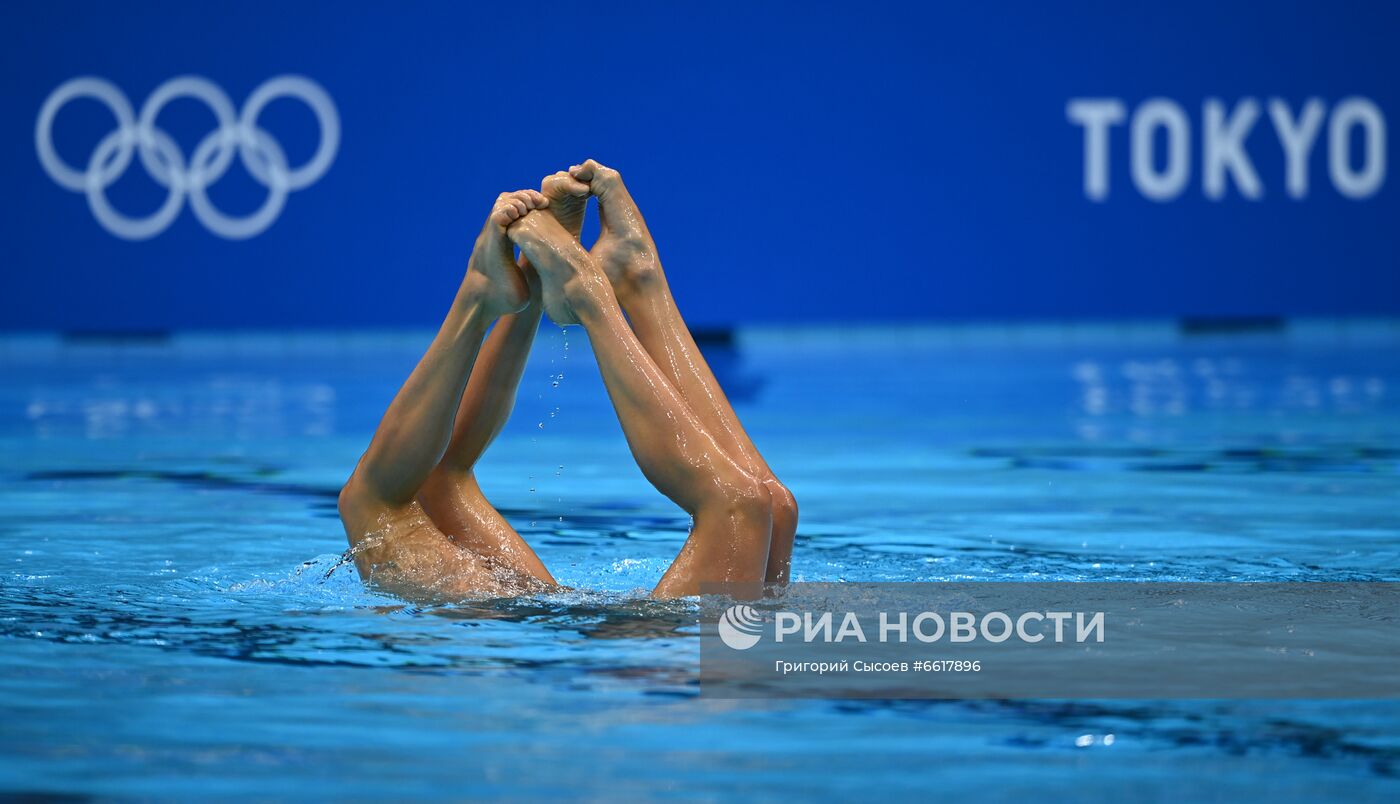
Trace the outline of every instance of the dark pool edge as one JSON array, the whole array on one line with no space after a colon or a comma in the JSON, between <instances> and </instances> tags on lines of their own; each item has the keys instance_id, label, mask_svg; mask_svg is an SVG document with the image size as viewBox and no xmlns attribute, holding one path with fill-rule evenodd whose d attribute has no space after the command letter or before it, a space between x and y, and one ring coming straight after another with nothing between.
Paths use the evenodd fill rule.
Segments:
<instances>
[{"instance_id":1,"label":"dark pool edge","mask_svg":"<svg viewBox=\"0 0 1400 804\"><path fill-rule=\"evenodd\" d=\"M1314 345L1400 346L1400 318L1291 318L1267 316L1233 317L1198 316L1174 319L1099 321L971 322L893 325L803 326L750 326L740 329L737 341L745 345L900 345L912 348L962 347L1169 346L1193 343L1290 343Z\"/></svg>"},{"instance_id":2,"label":"dark pool edge","mask_svg":"<svg viewBox=\"0 0 1400 804\"><path fill-rule=\"evenodd\" d=\"M1259 316L1225 317L1195 316L1172 319L1104 321L967 321L928 323L874 323L781 325L758 324L729 327L696 327L694 333L701 346L848 346L897 344L908 347L968 346L1163 345L1211 341L1365 345L1400 345L1400 318L1323 318ZM90 354L111 350L200 355L233 354L248 356L413 350L423 348L432 337L432 329L295 330L97 330L0 332L0 357L39 357L70 353ZM546 336L560 331L545 324Z\"/></svg>"}]
</instances>

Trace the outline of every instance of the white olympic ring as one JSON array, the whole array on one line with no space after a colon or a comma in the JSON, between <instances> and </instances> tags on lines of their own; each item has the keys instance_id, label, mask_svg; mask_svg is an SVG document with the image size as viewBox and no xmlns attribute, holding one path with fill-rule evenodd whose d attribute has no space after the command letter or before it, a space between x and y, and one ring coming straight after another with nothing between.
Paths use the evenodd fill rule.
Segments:
<instances>
[{"instance_id":1,"label":"white olympic ring","mask_svg":"<svg viewBox=\"0 0 1400 804\"><path fill-rule=\"evenodd\" d=\"M208 80L194 75L169 79L150 95L137 117L124 93L107 80L93 77L72 78L54 90L41 107L35 129L36 152L44 170L60 187L85 194L96 221L115 236L130 240L144 240L162 233L177 217L187 194L192 212L210 232L228 239L248 239L266 230L280 215L288 194L314 184L328 170L338 151L341 124L333 101L320 85L304 76L284 75L272 78L255 89L238 115L225 91ZM116 118L117 128L100 139L82 172L71 167L58 155L51 136L55 116L70 100L86 97L106 105ZM292 170L279 143L256 123L269 102L284 97L300 99L312 110L318 122L321 140L314 155L303 165ZM169 192L161 207L147 218L131 218L115 210L107 199L106 189L123 175L135 153L150 176ZM155 125L163 106L182 96L202 101L214 114L218 126L198 143L188 163L175 140ZM221 178L230 166L236 151L250 175L270 191L260 209L243 218L228 216L214 206L205 190Z\"/></svg>"}]
</instances>

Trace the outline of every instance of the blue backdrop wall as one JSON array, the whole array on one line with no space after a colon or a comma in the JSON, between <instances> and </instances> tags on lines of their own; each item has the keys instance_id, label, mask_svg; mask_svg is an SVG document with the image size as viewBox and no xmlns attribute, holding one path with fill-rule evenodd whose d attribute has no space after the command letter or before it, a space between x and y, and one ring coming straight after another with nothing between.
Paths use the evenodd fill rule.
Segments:
<instances>
[{"instance_id":1,"label":"blue backdrop wall","mask_svg":"<svg viewBox=\"0 0 1400 804\"><path fill-rule=\"evenodd\" d=\"M1400 108L1400 7L1390 3L707 3L553 3L139 2L11 2L0 9L3 91L0 327L89 329L430 324L443 312L490 199L590 155L621 169L647 214L683 308L697 322L1298 314L1400 314L1397 207L1386 124ZM304 169L324 138L305 83L274 84L265 104L250 97L265 81L303 75L323 91L340 134L325 170ZM130 103L126 124L93 96L54 94L81 75L108 82L75 85ZM147 103L168 80L190 74L208 81L168 84L168 104ZM246 129L235 118L251 105L262 108Z\"/></svg>"}]
</instances>

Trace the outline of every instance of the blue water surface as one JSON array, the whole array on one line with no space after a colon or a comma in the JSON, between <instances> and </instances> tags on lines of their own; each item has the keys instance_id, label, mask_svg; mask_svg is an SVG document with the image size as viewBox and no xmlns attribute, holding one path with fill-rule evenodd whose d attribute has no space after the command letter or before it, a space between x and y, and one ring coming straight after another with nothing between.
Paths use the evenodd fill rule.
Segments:
<instances>
[{"instance_id":1,"label":"blue water surface","mask_svg":"<svg viewBox=\"0 0 1400 804\"><path fill-rule=\"evenodd\" d=\"M334 498L392 395L427 343L429 333L186 335L126 344L10 335L0 347L0 792L147 796L597 798L910 798L1392 799L1400 788L1400 703L1369 701L1122 702L728 701L700 697L694 605L644 598L685 539L688 522L634 467L581 332L544 326L510 424L478 469L484 489L570 591L526 599L422 608L365 589L347 564ZM1400 579L1400 327L1318 324L1258 335L1188 338L1167 325L745 330L706 349L747 428L802 506L794 579L830 581L1063 580L1315 581Z\"/></svg>"}]
</instances>

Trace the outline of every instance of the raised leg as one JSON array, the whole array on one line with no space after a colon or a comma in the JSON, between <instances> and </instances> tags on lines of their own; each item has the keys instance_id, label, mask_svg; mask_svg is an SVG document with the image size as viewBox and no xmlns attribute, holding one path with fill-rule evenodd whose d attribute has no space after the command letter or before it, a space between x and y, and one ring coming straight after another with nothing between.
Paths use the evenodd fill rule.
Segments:
<instances>
[{"instance_id":1,"label":"raised leg","mask_svg":"<svg viewBox=\"0 0 1400 804\"><path fill-rule=\"evenodd\" d=\"M438 528L456 544L511 569L550 585L556 583L536 554L484 496L473 471L481 455L503 429L513 408L517 390L541 317L543 302L541 282L534 269L523 256L520 265L530 289L530 302L523 311L501 317L484 343L457 410L452 439L443 457L419 491L418 499ZM549 204L545 213L554 216L569 231L577 235L589 193L588 187L562 172L546 179L540 191Z\"/></svg>"},{"instance_id":2,"label":"raised leg","mask_svg":"<svg viewBox=\"0 0 1400 804\"><path fill-rule=\"evenodd\" d=\"M778 480L748 436L685 323L668 286L653 240L638 208L617 171L589 159L569 172L573 177L589 185L591 193L599 199L602 230L590 254L607 275L640 343L721 446L767 486L772 502L772 542L765 576L768 583L787 583L798 518L798 508L793 494Z\"/></svg>"},{"instance_id":3,"label":"raised leg","mask_svg":"<svg viewBox=\"0 0 1400 804\"><path fill-rule=\"evenodd\" d=\"M366 581L407 596L448 599L520 593L533 580L489 557L455 545L434 523L416 497L437 468L452 440L455 418L490 320L518 313L529 301L526 280L514 263L511 246L497 220L515 220L548 202L536 191L502 194L477 240L465 278L437 335L390 405L361 460L340 494L339 509L360 573Z\"/></svg>"},{"instance_id":4,"label":"raised leg","mask_svg":"<svg viewBox=\"0 0 1400 804\"><path fill-rule=\"evenodd\" d=\"M484 495L473 470L483 452L502 430L513 407L516 390L541 316L537 298L525 310L499 319L481 349L456 414L452 439L440 461L418 490L417 499L437 528L454 544L499 565L551 585L556 583L536 554Z\"/></svg>"},{"instance_id":5,"label":"raised leg","mask_svg":"<svg viewBox=\"0 0 1400 804\"><path fill-rule=\"evenodd\" d=\"M632 452L644 475L663 493L694 517L693 529L680 553L652 593L659 598L699 594L701 582L741 584L756 594L763 584L768 561L772 502L766 486L722 448L644 349L624 317L607 277L577 241L551 216L532 212L510 226L507 232L541 274L546 289L554 287L587 332L608 391Z\"/></svg>"}]
</instances>

